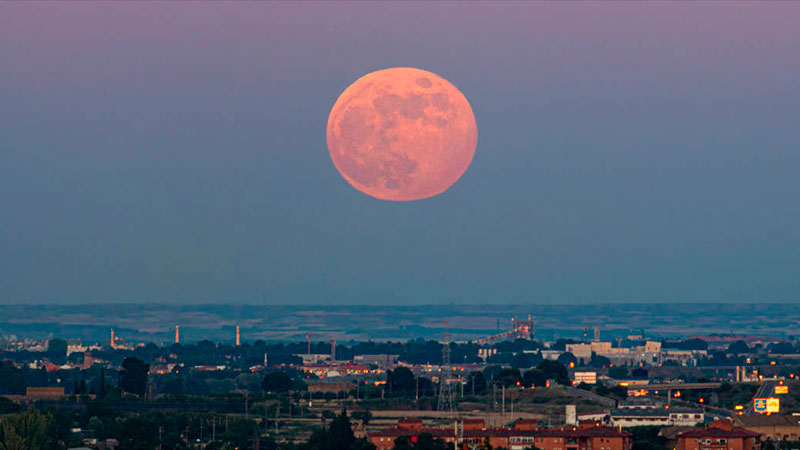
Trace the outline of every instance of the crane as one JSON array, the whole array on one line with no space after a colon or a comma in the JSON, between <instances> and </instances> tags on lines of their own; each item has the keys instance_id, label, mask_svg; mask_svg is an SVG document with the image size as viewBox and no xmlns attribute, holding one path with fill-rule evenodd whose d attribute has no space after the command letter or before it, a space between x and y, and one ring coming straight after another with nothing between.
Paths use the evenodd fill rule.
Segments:
<instances>
[{"instance_id":1,"label":"crane","mask_svg":"<svg viewBox=\"0 0 800 450\"><path fill-rule=\"evenodd\" d=\"M311 351L311 337L315 336L317 335L309 332L306 333L307 345L307 355L309 355L310 357Z\"/></svg>"}]
</instances>

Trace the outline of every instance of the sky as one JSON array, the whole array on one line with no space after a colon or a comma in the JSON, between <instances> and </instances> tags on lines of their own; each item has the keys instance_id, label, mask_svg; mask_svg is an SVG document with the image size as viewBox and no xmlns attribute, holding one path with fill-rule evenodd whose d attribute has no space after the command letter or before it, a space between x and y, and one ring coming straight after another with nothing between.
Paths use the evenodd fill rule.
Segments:
<instances>
[{"instance_id":1,"label":"sky","mask_svg":"<svg viewBox=\"0 0 800 450\"><path fill-rule=\"evenodd\" d=\"M0 7L0 303L158 302L163 303L374 304L677 302L800 302L800 2L629 2L499 3L396 2L313 3L1 2ZM479 128L475 160L461 179L442 195L416 202L387 202L358 193L337 173L328 154L324 131L331 106L347 86L367 72L402 65L433 71L457 86L470 102Z\"/></svg>"}]
</instances>

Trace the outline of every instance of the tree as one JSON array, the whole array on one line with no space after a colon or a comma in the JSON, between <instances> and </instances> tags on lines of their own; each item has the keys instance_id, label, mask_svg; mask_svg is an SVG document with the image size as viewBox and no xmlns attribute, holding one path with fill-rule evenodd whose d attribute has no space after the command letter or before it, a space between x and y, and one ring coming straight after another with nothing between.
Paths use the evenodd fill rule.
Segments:
<instances>
[{"instance_id":1,"label":"tree","mask_svg":"<svg viewBox=\"0 0 800 450\"><path fill-rule=\"evenodd\" d=\"M66 355L68 347L68 343L63 339L57 338L53 338L48 341L48 346L47 351L50 352L62 354Z\"/></svg>"},{"instance_id":2,"label":"tree","mask_svg":"<svg viewBox=\"0 0 800 450\"><path fill-rule=\"evenodd\" d=\"M566 339L560 338L558 339L557 339L553 347L554 350L558 350L563 351L566 349L566 345L569 344L574 344L577 342L571 339Z\"/></svg>"},{"instance_id":3,"label":"tree","mask_svg":"<svg viewBox=\"0 0 800 450\"><path fill-rule=\"evenodd\" d=\"M497 382L506 387L514 386L517 382L521 382L521 375L519 369L513 368L502 368L495 376L493 380Z\"/></svg>"},{"instance_id":4,"label":"tree","mask_svg":"<svg viewBox=\"0 0 800 450\"><path fill-rule=\"evenodd\" d=\"M419 434L415 443L413 447L414 450L447 450L447 447L444 441L440 438L434 438L429 432L424 432Z\"/></svg>"},{"instance_id":5,"label":"tree","mask_svg":"<svg viewBox=\"0 0 800 450\"><path fill-rule=\"evenodd\" d=\"M609 387L608 392L622 399L627 398L627 394L628 390L626 387L620 386L614 386L610 388ZM599 395L599 390L598 393Z\"/></svg>"},{"instance_id":6,"label":"tree","mask_svg":"<svg viewBox=\"0 0 800 450\"><path fill-rule=\"evenodd\" d=\"M628 379L628 369L623 366L615 366L610 368L608 373L609 377L616 379Z\"/></svg>"},{"instance_id":7,"label":"tree","mask_svg":"<svg viewBox=\"0 0 800 450\"><path fill-rule=\"evenodd\" d=\"M435 395L436 391L436 387L433 382L429 379L423 376L419 376L417 379L418 388L418 392L419 396L430 396Z\"/></svg>"},{"instance_id":8,"label":"tree","mask_svg":"<svg viewBox=\"0 0 800 450\"><path fill-rule=\"evenodd\" d=\"M485 392L487 388L486 380L482 372L475 371L470 373L467 379L467 388L472 395L479 395Z\"/></svg>"},{"instance_id":9,"label":"tree","mask_svg":"<svg viewBox=\"0 0 800 450\"><path fill-rule=\"evenodd\" d=\"M523 376L522 384L527 387L531 386L540 387L545 387L547 382L547 377L543 371L538 369L532 369L525 372Z\"/></svg>"},{"instance_id":10,"label":"tree","mask_svg":"<svg viewBox=\"0 0 800 450\"><path fill-rule=\"evenodd\" d=\"M359 420L366 426L372 418L372 413L368 410L357 410L359 411L354 411L351 415L352 419Z\"/></svg>"},{"instance_id":11,"label":"tree","mask_svg":"<svg viewBox=\"0 0 800 450\"><path fill-rule=\"evenodd\" d=\"M235 419L230 422L221 437L223 441L232 444L234 448L238 448L242 449L247 448L251 448L251 443L255 434L257 436L258 425L252 420L248 419Z\"/></svg>"},{"instance_id":12,"label":"tree","mask_svg":"<svg viewBox=\"0 0 800 450\"><path fill-rule=\"evenodd\" d=\"M143 396L145 392L147 383L147 376L150 366L140 359L133 357L126 357L123 362L122 367L123 368L119 375L119 385L124 391L138 395Z\"/></svg>"},{"instance_id":13,"label":"tree","mask_svg":"<svg viewBox=\"0 0 800 450\"><path fill-rule=\"evenodd\" d=\"M775 343L771 343L767 346L767 350L772 353L783 354L789 354L797 352L795 348L791 343L785 342L777 342Z\"/></svg>"},{"instance_id":14,"label":"tree","mask_svg":"<svg viewBox=\"0 0 800 450\"><path fill-rule=\"evenodd\" d=\"M589 366L598 368L603 367L610 367L612 363L611 363L610 359L604 356L596 354L595 352L592 352L591 359L589 363Z\"/></svg>"},{"instance_id":15,"label":"tree","mask_svg":"<svg viewBox=\"0 0 800 450\"><path fill-rule=\"evenodd\" d=\"M413 446L412 448L409 438L406 436L398 436L394 441L394 450L412 450Z\"/></svg>"},{"instance_id":16,"label":"tree","mask_svg":"<svg viewBox=\"0 0 800 450\"><path fill-rule=\"evenodd\" d=\"M412 371L405 367L398 367L394 370L387 370L387 383L389 392L400 395L407 395L414 392L416 385L415 377Z\"/></svg>"},{"instance_id":17,"label":"tree","mask_svg":"<svg viewBox=\"0 0 800 450\"><path fill-rule=\"evenodd\" d=\"M534 364L533 358L528 354L523 352L519 352L514 355L511 361L512 368L525 369L532 367Z\"/></svg>"},{"instance_id":18,"label":"tree","mask_svg":"<svg viewBox=\"0 0 800 450\"><path fill-rule=\"evenodd\" d=\"M556 361L544 360L539 364L538 369L541 370L548 379L553 379L558 383L564 385L568 385L569 383L568 371L564 365Z\"/></svg>"},{"instance_id":19,"label":"tree","mask_svg":"<svg viewBox=\"0 0 800 450\"><path fill-rule=\"evenodd\" d=\"M679 346L680 349L687 350L708 350L708 343L704 340L698 338L694 338L682 342Z\"/></svg>"},{"instance_id":20,"label":"tree","mask_svg":"<svg viewBox=\"0 0 800 450\"><path fill-rule=\"evenodd\" d=\"M632 450L667 450L664 438L658 435L660 428L655 426L643 426L639 427L633 427L628 430L632 433Z\"/></svg>"},{"instance_id":21,"label":"tree","mask_svg":"<svg viewBox=\"0 0 800 450\"><path fill-rule=\"evenodd\" d=\"M66 356L68 349L68 344L65 340L57 338L48 340L48 348L46 354L47 357L52 360L52 362L59 364L63 364L66 360Z\"/></svg>"},{"instance_id":22,"label":"tree","mask_svg":"<svg viewBox=\"0 0 800 450\"><path fill-rule=\"evenodd\" d=\"M105 368L101 367L99 384L97 391L97 397L101 399L106 397L107 393L107 388L105 376Z\"/></svg>"},{"instance_id":23,"label":"tree","mask_svg":"<svg viewBox=\"0 0 800 450\"><path fill-rule=\"evenodd\" d=\"M350 420L345 409L343 409L341 413L332 421L328 433L328 450L348 450L355 443L355 439Z\"/></svg>"},{"instance_id":24,"label":"tree","mask_svg":"<svg viewBox=\"0 0 800 450\"><path fill-rule=\"evenodd\" d=\"M53 432L52 427L52 416L41 413L32 406L30 406L27 411L19 413L6 415L0 419L0 430L2 430L2 441L0 441L0 450L44 450L53 448L54 443L52 439Z\"/></svg>"},{"instance_id":25,"label":"tree","mask_svg":"<svg viewBox=\"0 0 800 450\"><path fill-rule=\"evenodd\" d=\"M0 365L0 394L11 394L24 395L26 386L23 372L10 361L3 361Z\"/></svg>"},{"instance_id":26,"label":"tree","mask_svg":"<svg viewBox=\"0 0 800 450\"><path fill-rule=\"evenodd\" d=\"M564 352L566 353L562 353L557 359L557 363L558 362L566 366L570 366L570 363L577 364L577 358L570 352Z\"/></svg>"},{"instance_id":27,"label":"tree","mask_svg":"<svg viewBox=\"0 0 800 450\"><path fill-rule=\"evenodd\" d=\"M4 397L0 397L0 415L8 414L13 413L19 412L20 406L16 403L9 399Z\"/></svg>"},{"instance_id":28,"label":"tree","mask_svg":"<svg viewBox=\"0 0 800 450\"><path fill-rule=\"evenodd\" d=\"M729 345L727 352L734 355L750 353L750 349L746 342L742 340L737 340Z\"/></svg>"},{"instance_id":29,"label":"tree","mask_svg":"<svg viewBox=\"0 0 800 450\"><path fill-rule=\"evenodd\" d=\"M266 374L262 382L262 387L265 391L279 393L287 392L292 386L292 380L285 371L274 371Z\"/></svg>"}]
</instances>

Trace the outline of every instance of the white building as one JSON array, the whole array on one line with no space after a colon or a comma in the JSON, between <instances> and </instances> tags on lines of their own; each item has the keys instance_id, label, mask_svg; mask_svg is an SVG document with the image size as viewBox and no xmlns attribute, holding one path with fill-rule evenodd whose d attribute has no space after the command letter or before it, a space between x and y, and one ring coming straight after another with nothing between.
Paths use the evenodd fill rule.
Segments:
<instances>
[{"instance_id":1,"label":"white building","mask_svg":"<svg viewBox=\"0 0 800 450\"><path fill-rule=\"evenodd\" d=\"M704 422L704 413L701 409L681 408L672 408L668 409L661 407L659 408L627 408L612 410L610 414L610 421L613 426L629 427L642 426L694 426Z\"/></svg>"},{"instance_id":2,"label":"white building","mask_svg":"<svg viewBox=\"0 0 800 450\"><path fill-rule=\"evenodd\" d=\"M582 383L591 384L597 384L597 372L591 371L592 372L586 371L588 372L574 372L574 381L578 384Z\"/></svg>"}]
</instances>

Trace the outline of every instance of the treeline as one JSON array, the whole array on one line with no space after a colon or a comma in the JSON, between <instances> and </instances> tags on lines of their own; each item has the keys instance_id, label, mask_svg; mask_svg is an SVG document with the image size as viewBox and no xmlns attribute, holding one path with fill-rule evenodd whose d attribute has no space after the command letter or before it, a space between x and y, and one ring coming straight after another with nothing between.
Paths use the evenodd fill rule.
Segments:
<instances>
[{"instance_id":1,"label":"treeline","mask_svg":"<svg viewBox=\"0 0 800 450\"><path fill-rule=\"evenodd\" d=\"M78 411L62 409L30 407L24 411L0 414L0 449L59 450L82 446L84 437L90 437L101 442L111 439L118 440L118 450L151 450L155 448L183 449L194 448L195 443L202 443L207 450L258 448L265 450L375 450L374 446L363 438L355 438L351 420L346 411L334 416L327 425L323 421L308 441L299 444L289 443L278 444L272 435L274 422L257 420L243 415L230 415L151 411L143 412L129 412L109 407L101 402L91 402L87 408Z\"/></svg>"}]
</instances>

